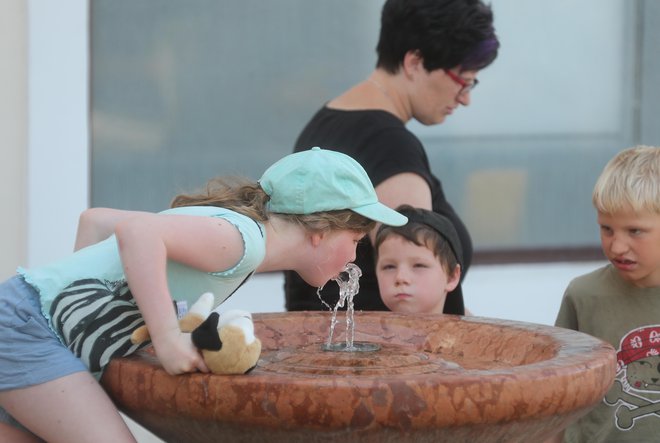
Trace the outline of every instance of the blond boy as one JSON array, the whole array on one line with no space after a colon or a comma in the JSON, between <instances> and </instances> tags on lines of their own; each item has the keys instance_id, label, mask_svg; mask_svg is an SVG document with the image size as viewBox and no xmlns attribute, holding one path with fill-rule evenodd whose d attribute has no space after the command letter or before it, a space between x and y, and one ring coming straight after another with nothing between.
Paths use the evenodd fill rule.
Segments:
<instances>
[{"instance_id":1,"label":"blond boy","mask_svg":"<svg viewBox=\"0 0 660 443\"><path fill-rule=\"evenodd\" d=\"M602 248L609 262L606 266L574 279L566 289L555 325L584 332L610 342L617 351L618 366L614 384L601 403L586 415L568 427L563 434L563 442L644 442L659 441L660 435L660 147L638 146L620 152L608 163L597 181L593 193L593 203L597 211ZM560 434L555 441L562 441Z\"/></svg>"}]
</instances>

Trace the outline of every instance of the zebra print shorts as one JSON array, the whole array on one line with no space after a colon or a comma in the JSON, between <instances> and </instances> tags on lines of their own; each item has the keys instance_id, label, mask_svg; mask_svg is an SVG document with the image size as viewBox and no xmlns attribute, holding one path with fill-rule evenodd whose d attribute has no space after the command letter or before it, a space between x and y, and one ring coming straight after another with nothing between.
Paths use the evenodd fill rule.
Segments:
<instances>
[{"instance_id":1,"label":"zebra print shorts","mask_svg":"<svg viewBox=\"0 0 660 443\"><path fill-rule=\"evenodd\" d=\"M49 311L52 327L75 356L80 358L93 374L97 376L112 358L129 355L148 344L144 343L137 345L130 341L131 332L145 323L125 280L107 281L95 279L83 279L74 282L65 288L53 300Z\"/></svg>"},{"instance_id":2,"label":"zebra print shorts","mask_svg":"<svg viewBox=\"0 0 660 443\"><path fill-rule=\"evenodd\" d=\"M42 313L38 294L34 288L26 283L20 276L14 276L0 285L0 390L7 390L30 386L53 380L76 372L87 371L85 365L66 348L51 329Z\"/></svg>"}]
</instances>

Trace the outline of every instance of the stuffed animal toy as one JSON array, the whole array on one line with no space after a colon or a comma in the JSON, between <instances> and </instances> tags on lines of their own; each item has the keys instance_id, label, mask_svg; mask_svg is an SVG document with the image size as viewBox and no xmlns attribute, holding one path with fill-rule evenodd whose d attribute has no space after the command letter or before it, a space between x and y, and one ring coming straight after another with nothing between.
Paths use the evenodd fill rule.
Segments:
<instances>
[{"instance_id":1,"label":"stuffed animal toy","mask_svg":"<svg viewBox=\"0 0 660 443\"><path fill-rule=\"evenodd\" d=\"M212 310L214 296L210 293L204 293L191 307L189 311L178 321L182 332L191 332L193 342L201 351L206 364L211 372L218 374L245 374L255 367L261 352L261 342L254 334L254 327L250 313L242 310L232 310L219 314L218 309ZM150 339L146 326L142 326L132 333L131 340L134 344L140 344Z\"/></svg>"}]
</instances>

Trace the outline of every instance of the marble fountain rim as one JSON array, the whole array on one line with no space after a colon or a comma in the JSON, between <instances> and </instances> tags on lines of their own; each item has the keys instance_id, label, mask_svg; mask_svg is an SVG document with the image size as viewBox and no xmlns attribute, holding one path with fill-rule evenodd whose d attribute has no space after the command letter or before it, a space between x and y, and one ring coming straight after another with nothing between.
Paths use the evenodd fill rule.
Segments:
<instances>
[{"instance_id":1,"label":"marble fountain rim","mask_svg":"<svg viewBox=\"0 0 660 443\"><path fill-rule=\"evenodd\" d=\"M458 316L439 314L411 315L382 311L355 311L356 335L360 328L361 319L386 315L390 321L407 321L427 319L441 319L504 327L510 330L516 330L538 336L556 343L555 354L547 359L510 367L489 369L464 369L456 373L428 374L387 375L369 376L336 375L322 376L317 375L264 373L257 371L247 375L231 376L236 378L226 382L250 385L255 383L264 387L286 385L292 389L313 386L317 389L350 390L363 388L373 390L386 389L388 385L395 383L422 386L425 390L435 387L452 389L462 386L472 388L488 385L507 389L516 385L528 387L519 395L528 401L540 404L544 402L542 390L533 388L539 379L572 388L583 381L592 379L595 373L601 374L604 380L600 390L595 390L590 396L578 387L579 395L573 399L570 408L566 403L560 406L560 410L574 409L578 405L585 406L594 404L604 396L614 378L616 367L615 349L609 344L599 339L577 331L550 326L513 320L473 316ZM330 312L310 311L296 311L252 314L256 323L269 319L323 316L330 318ZM326 341L324 336L319 344Z\"/></svg>"},{"instance_id":2,"label":"marble fountain rim","mask_svg":"<svg viewBox=\"0 0 660 443\"><path fill-rule=\"evenodd\" d=\"M385 311L356 311L356 342L372 340L359 340L360 326L359 318L382 317L384 313L389 319L407 321L415 321L412 319L446 320L505 327L510 330L515 330L532 335L536 334L541 340L545 339L556 344L556 354L550 358L509 368L481 370L477 369L464 369L462 373L469 372L507 372L519 367L528 370L536 366L546 366L553 362L561 363L568 357L572 363L590 360L583 354L576 351L589 352L601 347L613 352L614 348L608 343L600 339L578 331L546 325L513 320L475 316L459 316L444 314L416 314L412 315ZM277 319L284 317L293 318L297 317L308 318L326 316L329 324L331 313L323 311L292 311L288 312L258 313L252 314L256 324L264 320ZM336 328L334 343L344 341L344 327L340 321ZM313 343L325 344L326 335ZM343 316L343 312L339 312L338 317ZM270 350L265 345L264 350ZM557 364L556 366L563 367L563 365Z\"/></svg>"},{"instance_id":3,"label":"marble fountain rim","mask_svg":"<svg viewBox=\"0 0 660 443\"><path fill-rule=\"evenodd\" d=\"M593 366L593 358L589 358L592 352L600 354L611 353L611 365L614 371L616 364L615 351L611 345L599 339L577 331L521 321L475 316L457 316L441 314L416 314L414 318L440 319L444 318L459 321L500 326L546 337L550 335L552 340L557 343L556 354L548 359L509 367L488 369L463 369L455 373L444 373L437 377L431 377L428 373L400 375L378 375L377 379L384 382L399 381L404 377L408 381L420 379L429 384L431 378L440 386L458 380L464 385L466 379L473 379L477 382L487 379L493 381L500 377L503 382L515 375L517 379L537 379L540 372L543 378L548 378L548 370L554 370L559 377L571 377L576 374L581 374L584 368ZM338 383L347 383L353 388L363 382L370 386L374 386L373 376L367 375L334 375L322 376L315 374L297 374L269 372L260 372L258 363L255 371L242 375L226 375L216 376L212 374L191 373L185 375L191 377L210 377L219 382L226 381L251 384L258 378L262 384L280 384L282 378L287 378L286 384L313 384L319 386L327 385L338 389ZM292 311L291 312L253 313L255 323L272 318L290 317L308 317L327 315L329 321L329 313L321 311ZM382 316L384 312L391 318L409 319L413 316L385 311L355 311L356 317ZM316 342L320 347L326 341L324 336ZM262 352L269 351L268 347L264 346ZM356 334L359 330L359 321L357 321ZM337 329L343 329L339 323ZM576 344L576 339L583 343Z\"/></svg>"},{"instance_id":4,"label":"marble fountain rim","mask_svg":"<svg viewBox=\"0 0 660 443\"><path fill-rule=\"evenodd\" d=\"M436 315L426 315L420 317L501 326L544 336L549 335L558 345L553 355L544 360L512 367L489 369L465 369L456 373L391 375L383 374L377 376L298 374L269 372L259 368L245 375L216 375L195 373L184 376L170 376L160 367L151 367L147 376L139 370L145 358L155 360L153 355L147 356L144 351L118 362L110 381L119 390L122 377L134 377L147 381L145 388L158 386L159 394L150 394L159 398L156 408L159 415L174 415L174 404L212 400L207 397L211 392L230 394L228 403L215 403L216 411L207 410L195 412L196 419L229 420L235 423L251 423L250 414L244 411L236 416L236 407L245 401L237 398L263 398L261 393L285 393L292 396L312 395L319 404L331 402L330 398L372 398L407 398L406 392L416 392L438 405L464 397L474 401L476 409L490 411L485 415L474 412L454 416L452 425L498 423L571 413L590 407L602 399L614 379L616 360L613 347L603 341L579 332L530 323L481 317L463 317ZM329 318L329 312L299 311L295 312L253 314L256 326L263 320L286 317L291 321L299 321L301 317L320 316ZM364 318L383 317L383 312L356 311L356 335ZM422 427L449 424L438 414L424 417ZM292 426L284 416L264 418L262 425ZM410 321L411 316L387 312L390 321ZM493 410L493 401L506 401L510 406ZM379 420L387 421L388 413L384 410L375 413ZM185 409L176 407L178 416L186 415ZM132 397L135 393L124 392L127 396ZM325 336L318 341L319 345L325 341ZM517 405L525 404L522 411ZM555 404L550 400L560 398ZM505 398L498 397L505 392Z\"/></svg>"}]
</instances>

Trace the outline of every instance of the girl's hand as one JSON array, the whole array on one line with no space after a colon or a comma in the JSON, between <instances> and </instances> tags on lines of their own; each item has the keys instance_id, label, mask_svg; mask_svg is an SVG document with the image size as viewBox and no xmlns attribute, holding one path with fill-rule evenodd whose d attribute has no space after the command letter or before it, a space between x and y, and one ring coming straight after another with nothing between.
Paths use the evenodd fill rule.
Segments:
<instances>
[{"instance_id":1,"label":"girl's hand","mask_svg":"<svg viewBox=\"0 0 660 443\"><path fill-rule=\"evenodd\" d=\"M159 337L152 337L152 342L158 358L167 373L174 375L197 371L210 372L204 361L202 356L191 340L191 334L187 333L182 333L178 328L161 333Z\"/></svg>"}]
</instances>

